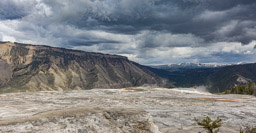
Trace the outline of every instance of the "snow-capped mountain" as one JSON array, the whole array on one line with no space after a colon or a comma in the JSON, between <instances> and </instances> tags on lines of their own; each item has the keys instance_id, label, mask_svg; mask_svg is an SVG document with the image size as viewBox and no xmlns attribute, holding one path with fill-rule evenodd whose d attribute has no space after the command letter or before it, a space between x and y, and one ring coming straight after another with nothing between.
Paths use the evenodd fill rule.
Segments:
<instances>
[{"instance_id":1,"label":"snow-capped mountain","mask_svg":"<svg viewBox=\"0 0 256 133\"><path fill-rule=\"evenodd\" d=\"M174 64L158 65L151 65L151 67L161 69L187 69L202 68L213 68L222 67L230 65L231 64L227 64L211 63L177 63L179 64Z\"/></svg>"}]
</instances>

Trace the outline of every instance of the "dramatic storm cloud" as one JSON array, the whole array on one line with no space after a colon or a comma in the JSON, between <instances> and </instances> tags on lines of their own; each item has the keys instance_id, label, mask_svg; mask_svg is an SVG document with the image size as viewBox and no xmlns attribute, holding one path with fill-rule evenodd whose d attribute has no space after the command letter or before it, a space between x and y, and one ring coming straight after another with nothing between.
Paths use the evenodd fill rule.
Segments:
<instances>
[{"instance_id":1,"label":"dramatic storm cloud","mask_svg":"<svg viewBox=\"0 0 256 133\"><path fill-rule=\"evenodd\" d=\"M248 62L255 62L256 53L255 49L256 41L256 0L0 0L0 40L5 41L12 41L42 45L46 45L106 53L123 55L134 61L144 64L158 64L188 62L212 62L225 63Z\"/></svg>"}]
</instances>

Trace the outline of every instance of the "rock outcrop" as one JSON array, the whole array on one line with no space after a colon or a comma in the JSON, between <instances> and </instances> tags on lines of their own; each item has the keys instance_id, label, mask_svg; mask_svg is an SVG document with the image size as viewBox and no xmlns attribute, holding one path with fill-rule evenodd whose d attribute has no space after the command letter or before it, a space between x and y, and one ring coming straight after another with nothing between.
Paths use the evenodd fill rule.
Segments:
<instances>
[{"instance_id":1,"label":"rock outcrop","mask_svg":"<svg viewBox=\"0 0 256 133\"><path fill-rule=\"evenodd\" d=\"M48 90L59 90L80 89L103 88L118 88L134 86L138 86L146 84L161 84L161 79L146 67L128 60L126 57L114 55L110 55L73 50L43 46L28 45L15 43L0 43L0 91L3 92L29 91Z\"/></svg>"}]
</instances>

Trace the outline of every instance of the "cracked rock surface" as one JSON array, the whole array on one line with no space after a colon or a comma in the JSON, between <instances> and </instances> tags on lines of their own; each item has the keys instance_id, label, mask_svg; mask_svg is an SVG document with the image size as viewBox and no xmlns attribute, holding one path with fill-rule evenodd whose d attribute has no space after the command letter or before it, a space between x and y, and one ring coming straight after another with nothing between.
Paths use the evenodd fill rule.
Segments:
<instances>
[{"instance_id":1,"label":"cracked rock surface","mask_svg":"<svg viewBox=\"0 0 256 133\"><path fill-rule=\"evenodd\" d=\"M16 119L1 121L0 124L0 132L11 132L15 133L20 132L27 132L32 133L36 132L43 133L65 133L63 132L71 133L75 132L82 133L112 133L110 132L119 133L129 133L133 132L140 133L153 133L158 132L158 129L154 126L152 118L148 113L142 110L131 109L127 110L117 109L111 109L89 108L75 108L71 109L68 109L49 111L42 113L37 114L32 116Z\"/></svg>"},{"instance_id":2,"label":"cracked rock surface","mask_svg":"<svg viewBox=\"0 0 256 133\"><path fill-rule=\"evenodd\" d=\"M253 126L256 125L256 98L252 96L240 95L215 95L207 93L198 93L195 91L184 91L173 89L159 89L161 88L147 89L138 88L134 89L102 89L65 91L61 92L54 91L38 92L3 94L0 95L0 132L82 132L97 132L101 133L108 132L158 132L157 128L164 133L185 133L203 131L203 129L197 126L194 121L194 117L199 118L203 118L206 116L213 118L219 117L223 119L223 126L220 131L223 132L238 133L241 126L249 125Z\"/></svg>"}]
</instances>

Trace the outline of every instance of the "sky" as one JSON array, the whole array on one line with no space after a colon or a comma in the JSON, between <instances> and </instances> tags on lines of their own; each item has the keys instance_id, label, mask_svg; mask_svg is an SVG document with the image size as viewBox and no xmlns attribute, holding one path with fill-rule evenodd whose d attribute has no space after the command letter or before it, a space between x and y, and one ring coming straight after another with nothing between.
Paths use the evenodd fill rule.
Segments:
<instances>
[{"instance_id":1,"label":"sky","mask_svg":"<svg viewBox=\"0 0 256 133\"><path fill-rule=\"evenodd\" d=\"M82 50L90 52L97 52L127 56L131 60L145 65L160 64L168 64L188 62L195 63L227 63L250 62L256 62L256 0L0 0L0 41L7 41L59 47Z\"/></svg>"}]
</instances>

